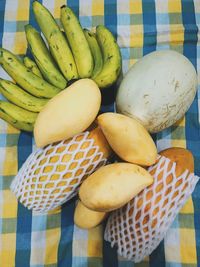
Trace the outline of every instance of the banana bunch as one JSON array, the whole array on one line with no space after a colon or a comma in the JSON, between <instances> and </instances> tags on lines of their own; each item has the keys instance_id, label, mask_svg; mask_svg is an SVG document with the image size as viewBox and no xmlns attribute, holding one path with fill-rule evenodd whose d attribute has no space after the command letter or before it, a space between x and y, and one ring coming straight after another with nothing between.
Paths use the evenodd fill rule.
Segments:
<instances>
[{"instance_id":1,"label":"banana bunch","mask_svg":"<svg viewBox=\"0 0 200 267\"><path fill-rule=\"evenodd\" d=\"M28 131L32 131L38 114L49 100L70 84L74 79L89 78L93 79L100 88L106 88L115 83L121 71L121 56L119 48L111 32L105 26L101 25L96 27L96 32L92 32L87 29L82 29L79 20L71 9L64 5L60 9L60 19L63 29L60 28L52 15L47 8L37 1L34 1L32 5L35 18L46 40L41 35L35 28L30 25L25 25L25 33L29 49L32 55L33 59L26 56L21 60L15 55L4 48L0 48L0 64L13 80L11 81L0 79L0 92L9 102L0 99L0 117L15 127L22 130Z\"/></svg>"}]
</instances>

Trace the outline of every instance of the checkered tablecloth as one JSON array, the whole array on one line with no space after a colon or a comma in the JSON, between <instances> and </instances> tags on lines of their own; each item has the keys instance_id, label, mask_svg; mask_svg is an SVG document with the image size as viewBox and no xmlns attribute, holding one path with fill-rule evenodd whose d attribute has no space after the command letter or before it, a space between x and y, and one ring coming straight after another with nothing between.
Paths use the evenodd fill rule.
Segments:
<instances>
[{"instance_id":1,"label":"checkered tablecloth","mask_svg":"<svg viewBox=\"0 0 200 267\"><path fill-rule=\"evenodd\" d=\"M165 239L151 255L141 263L135 265L131 262L117 257L116 250L110 248L109 244L103 241L103 232L104 224L89 231L81 230L73 225L73 215L75 204L74 199L55 212L38 216L19 205L9 189L10 183L20 167L34 148L34 141L32 135L24 132L20 132L1 120L0 121L0 267L53 267L57 266L64 267L189 267L200 267L200 182L196 187L195 191L177 217L168 232ZM82 26L88 28L94 27L99 24L105 24L115 35L120 46L123 59L123 73L126 73L130 66L135 63L137 59L154 50L167 49L174 49L188 57L200 74L200 43L198 43L200 22L200 0L91 0L43 0L42 3L51 11L55 18L59 18L60 6L66 3L79 15ZM28 53L24 30L24 25L30 22L33 26L38 27L34 19L30 0L0 0L0 40L2 46L19 55ZM195 158L195 173L200 176L200 133L199 116L200 90L184 119L172 127L154 136L158 150L173 146L185 147L191 150ZM114 92L104 94L102 111L113 111ZM9 78L1 68L0 77Z\"/></svg>"}]
</instances>

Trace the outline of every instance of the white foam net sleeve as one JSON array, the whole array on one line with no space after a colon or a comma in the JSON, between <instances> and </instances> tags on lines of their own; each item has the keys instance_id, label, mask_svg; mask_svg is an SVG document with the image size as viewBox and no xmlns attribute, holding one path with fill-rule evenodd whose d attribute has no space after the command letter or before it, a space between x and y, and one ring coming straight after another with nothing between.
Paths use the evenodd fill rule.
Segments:
<instances>
[{"instance_id":1,"label":"white foam net sleeve","mask_svg":"<svg viewBox=\"0 0 200 267\"><path fill-rule=\"evenodd\" d=\"M70 199L77 193L77 190L83 180L98 168L106 164L107 160L104 156L99 147L94 143L94 139L88 137L89 132L85 132L75 136L71 139L49 145L43 149L39 149L32 153L27 159L12 182L10 188L20 202L26 207L40 213L49 211L54 209Z\"/></svg>"},{"instance_id":2,"label":"white foam net sleeve","mask_svg":"<svg viewBox=\"0 0 200 267\"><path fill-rule=\"evenodd\" d=\"M163 239L166 233L179 211L193 191L199 178L187 170L178 177L177 177L175 172L176 168L176 162L172 163L169 159L162 156L155 165L151 166L148 170L154 178L153 184L143 190L127 204L123 207L112 212L107 223L104 235L105 240L111 242L111 247L116 246L119 255L135 262L140 262L145 257L151 254Z\"/></svg>"}]
</instances>

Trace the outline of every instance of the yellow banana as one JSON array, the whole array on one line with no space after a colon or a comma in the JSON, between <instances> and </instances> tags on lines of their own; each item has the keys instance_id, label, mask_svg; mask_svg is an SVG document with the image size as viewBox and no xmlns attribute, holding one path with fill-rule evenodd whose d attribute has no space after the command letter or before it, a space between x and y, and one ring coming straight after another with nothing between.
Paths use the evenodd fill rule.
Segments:
<instances>
[{"instance_id":1,"label":"yellow banana","mask_svg":"<svg viewBox=\"0 0 200 267\"><path fill-rule=\"evenodd\" d=\"M35 121L37 117L38 113L34 113L23 109L15 105L5 101L0 100L0 118L11 124L14 127L21 130L28 131L32 132L33 130Z\"/></svg>"},{"instance_id":2,"label":"yellow banana","mask_svg":"<svg viewBox=\"0 0 200 267\"><path fill-rule=\"evenodd\" d=\"M37 1L33 1L33 11L37 22L47 41L48 42L50 51L65 78L68 80L74 79L78 78L78 75L76 65L71 51L63 34L59 28L55 20L49 11L41 4Z\"/></svg>"},{"instance_id":3,"label":"yellow banana","mask_svg":"<svg viewBox=\"0 0 200 267\"><path fill-rule=\"evenodd\" d=\"M94 63L94 67L91 78L93 79L101 72L103 65L103 60L101 50L98 43L96 39L95 33L92 32L86 29L84 29L84 33L87 40L93 57Z\"/></svg>"},{"instance_id":4,"label":"yellow banana","mask_svg":"<svg viewBox=\"0 0 200 267\"><path fill-rule=\"evenodd\" d=\"M122 66L120 50L118 45L112 34L105 26L101 25L97 26L96 31L97 40L100 46L103 56L103 67L101 71L94 79L94 80L100 88L105 88L111 86L117 79L121 71L121 66Z\"/></svg>"},{"instance_id":5,"label":"yellow banana","mask_svg":"<svg viewBox=\"0 0 200 267\"><path fill-rule=\"evenodd\" d=\"M35 62L28 57L26 57L28 56L24 57L23 61L25 66L33 72L31 73L33 73L39 77L42 78L42 75Z\"/></svg>"},{"instance_id":6,"label":"yellow banana","mask_svg":"<svg viewBox=\"0 0 200 267\"><path fill-rule=\"evenodd\" d=\"M88 43L78 19L72 10L68 7L64 5L61 8L61 22L63 26L66 36L74 57L78 71L80 77L83 78L91 77L93 69L94 64L93 63L93 59L91 51Z\"/></svg>"},{"instance_id":7,"label":"yellow banana","mask_svg":"<svg viewBox=\"0 0 200 267\"><path fill-rule=\"evenodd\" d=\"M61 89L62 89L66 88L67 84L67 82L56 66L47 48L45 43L42 38L39 32L30 25L26 25L25 27L26 37L32 54L38 66L44 77L48 82Z\"/></svg>"},{"instance_id":8,"label":"yellow banana","mask_svg":"<svg viewBox=\"0 0 200 267\"><path fill-rule=\"evenodd\" d=\"M44 106L48 101L48 99L44 99L35 97L30 94L26 92L18 86L10 81L0 79L0 91L3 95L5 97L11 102L27 110L35 112L40 112Z\"/></svg>"},{"instance_id":9,"label":"yellow banana","mask_svg":"<svg viewBox=\"0 0 200 267\"><path fill-rule=\"evenodd\" d=\"M43 79L34 74L26 67L24 65L16 56L7 50L2 48L0 48L0 64L9 75L24 89L33 95L38 97L51 98L61 91L60 90L60 89L50 84Z\"/></svg>"}]
</instances>

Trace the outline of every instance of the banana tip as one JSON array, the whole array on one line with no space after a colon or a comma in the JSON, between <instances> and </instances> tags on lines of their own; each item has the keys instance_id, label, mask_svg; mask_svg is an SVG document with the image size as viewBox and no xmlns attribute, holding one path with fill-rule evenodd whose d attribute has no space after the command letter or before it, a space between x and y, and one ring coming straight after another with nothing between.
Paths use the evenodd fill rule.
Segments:
<instances>
[{"instance_id":1,"label":"banana tip","mask_svg":"<svg viewBox=\"0 0 200 267\"><path fill-rule=\"evenodd\" d=\"M30 28L30 24L27 24L24 26L25 30L29 28Z\"/></svg>"},{"instance_id":2,"label":"banana tip","mask_svg":"<svg viewBox=\"0 0 200 267\"><path fill-rule=\"evenodd\" d=\"M33 5L38 4L38 1L36 0L34 0L32 4Z\"/></svg>"}]
</instances>

